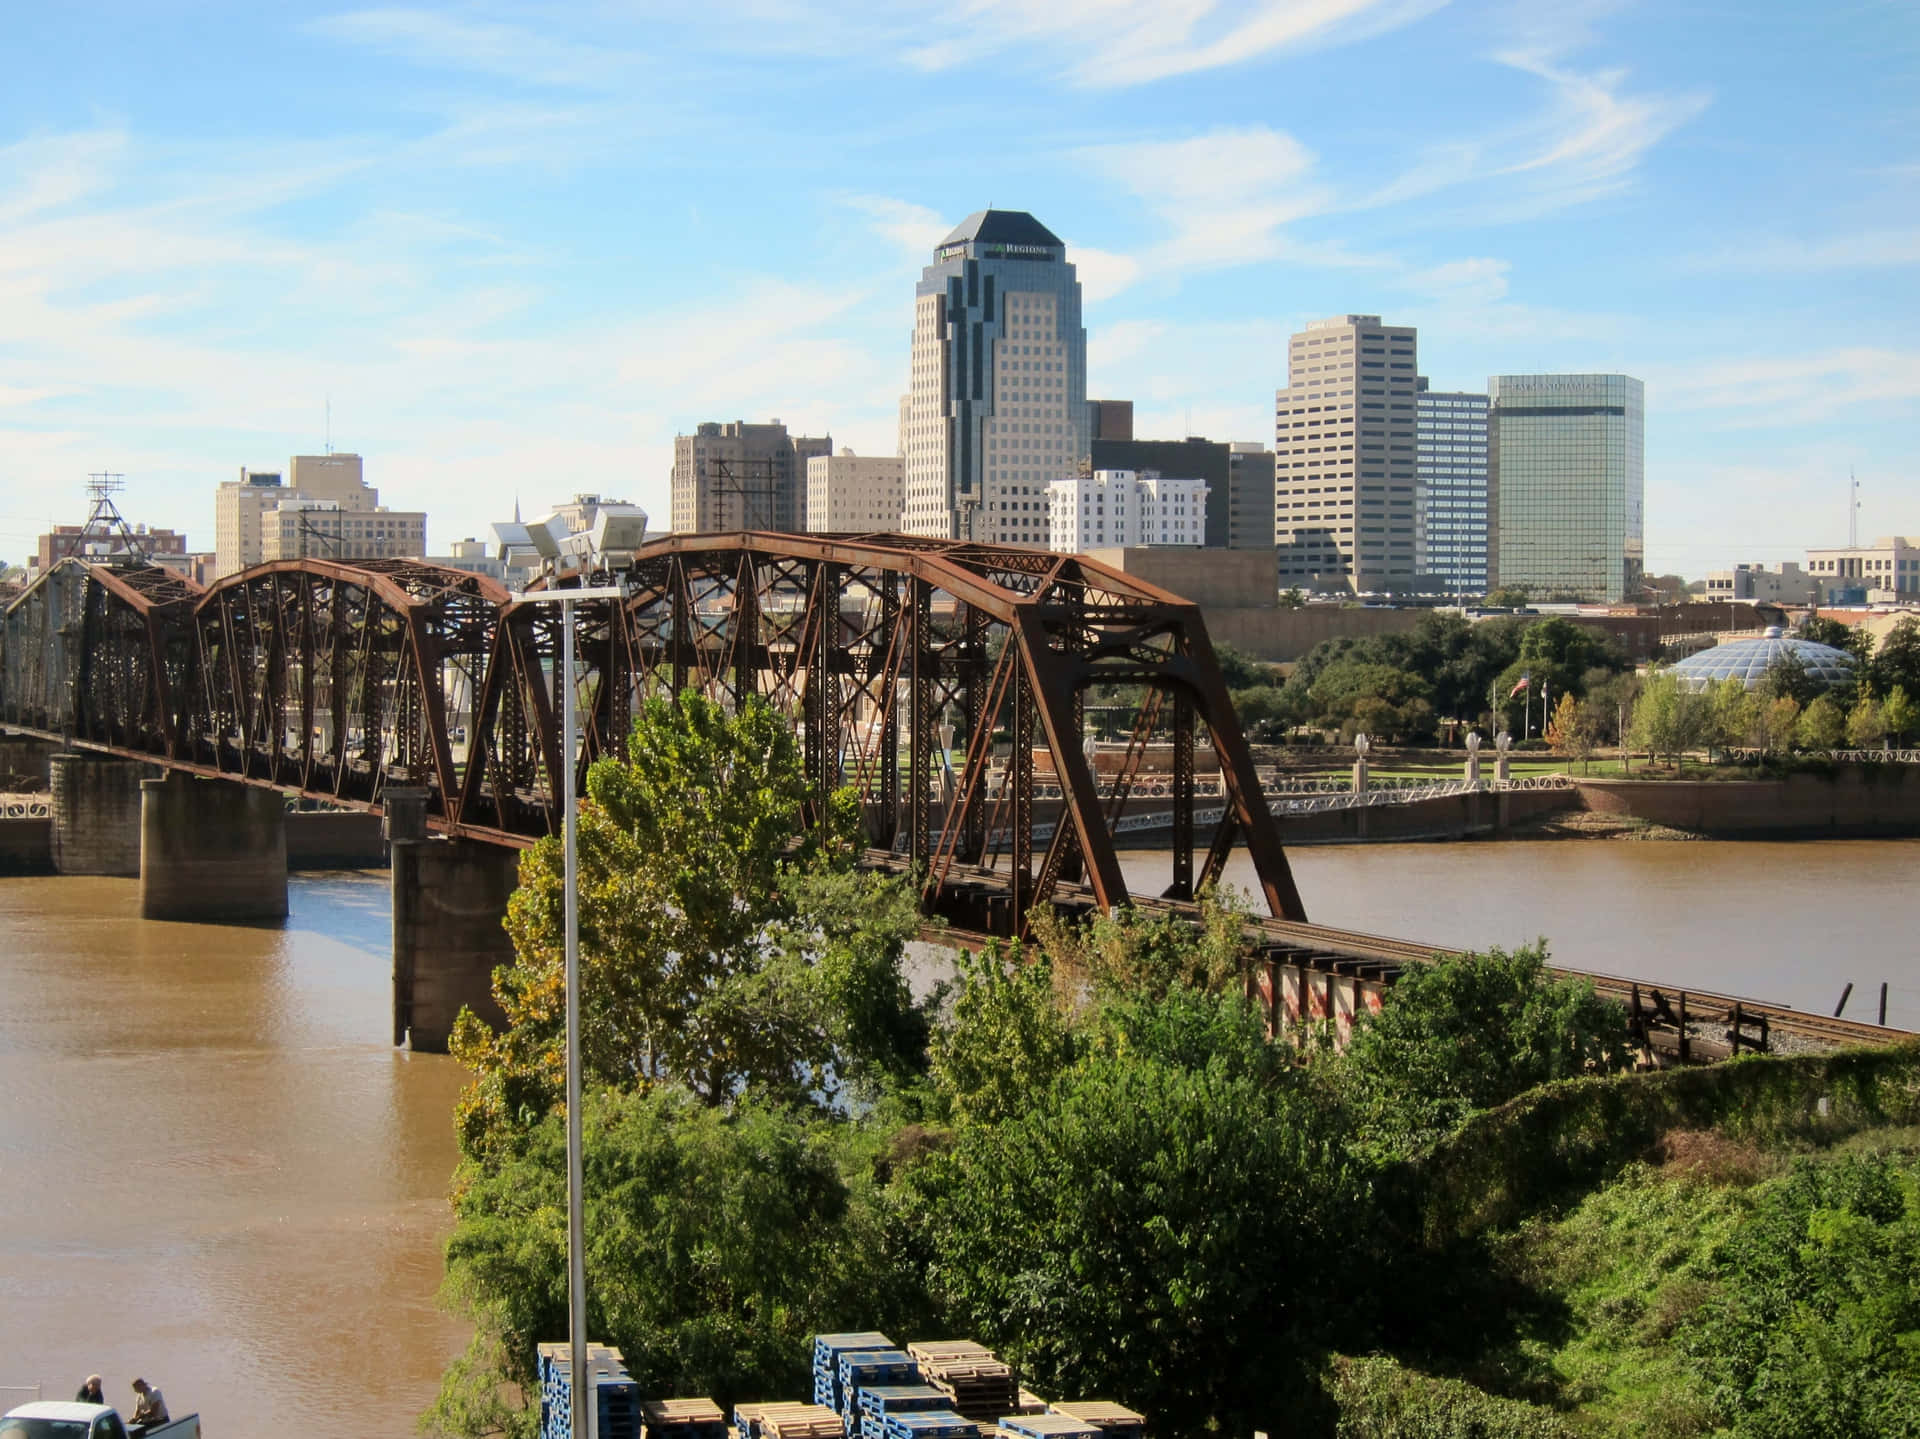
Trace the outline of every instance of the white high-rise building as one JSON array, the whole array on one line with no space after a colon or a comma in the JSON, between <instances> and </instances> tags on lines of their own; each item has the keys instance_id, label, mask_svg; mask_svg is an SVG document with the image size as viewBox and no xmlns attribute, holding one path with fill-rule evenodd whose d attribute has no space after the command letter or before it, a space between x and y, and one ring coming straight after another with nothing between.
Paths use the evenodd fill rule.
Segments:
<instances>
[{"instance_id":1,"label":"white high-rise building","mask_svg":"<svg viewBox=\"0 0 1920 1439\"><path fill-rule=\"evenodd\" d=\"M1048 484L1078 474L1089 451L1081 287L1060 239L1026 212L988 210L973 214L941 242L917 286L910 387L903 418L904 498L902 529L907 533L992 542L1046 544L1048 537Z\"/></svg>"},{"instance_id":2,"label":"white high-rise building","mask_svg":"<svg viewBox=\"0 0 1920 1439\"><path fill-rule=\"evenodd\" d=\"M806 470L805 529L811 532L840 533L896 532L901 526L904 459L898 456L861 456L844 446L839 454L809 457Z\"/></svg>"},{"instance_id":3,"label":"white high-rise building","mask_svg":"<svg viewBox=\"0 0 1920 1439\"><path fill-rule=\"evenodd\" d=\"M1416 331L1410 327L1385 326L1376 315L1343 315L1310 323L1289 342L1289 385L1276 395L1275 537L1280 585L1372 592L1412 589L1415 581L1416 501Z\"/></svg>"},{"instance_id":4,"label":"white high-rise building","mask_svg":"<svg viewBox=\"0 0 1920 1439\"><path fill-rule=\"evenodd\" d=\"M1080 553L1094 548L1169 545L1200 547L1205 543L1208 485L1202 479L1166 478L1153 471L1099 470L1087 475L1053 481L1048 487L1048 548L1060 553Z\"/></svg>"},{"instance_id":5,"label":"white high-rise building","mask_svg":"<svg viewBox=\"0 0 1920 1439\"><path fill-rule=\"evenodd\" d=\"M1418 507L1416 565L1419 574L1450 594L1484 595L1488 588L1490 530L1488 434L1489 397L1483 392L1431 392L1422 379L1417 397L1418 433Z\"/></svg>"}]
</instances>

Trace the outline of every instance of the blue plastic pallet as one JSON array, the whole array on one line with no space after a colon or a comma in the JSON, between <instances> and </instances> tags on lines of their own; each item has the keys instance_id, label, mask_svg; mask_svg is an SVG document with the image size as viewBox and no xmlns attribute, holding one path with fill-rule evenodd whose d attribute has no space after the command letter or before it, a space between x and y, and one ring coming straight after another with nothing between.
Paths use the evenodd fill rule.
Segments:
<instances>
[{"instance_id":1,"label":"blue plastic pallet","mask_svg":"<svg viewBox=\"0 0 1920 1439\"><path fill-rule=\"evenodd\" d=\"M979 1426L950 1410L891 1415L885 1422L885 1439L979 1439Z\"/></svg>"}]
</instances>

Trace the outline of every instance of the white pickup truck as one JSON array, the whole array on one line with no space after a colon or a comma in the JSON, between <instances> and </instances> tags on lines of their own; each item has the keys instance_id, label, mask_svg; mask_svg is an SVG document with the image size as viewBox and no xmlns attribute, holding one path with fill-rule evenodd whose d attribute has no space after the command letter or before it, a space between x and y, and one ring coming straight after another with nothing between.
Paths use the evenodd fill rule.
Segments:
<instances>
[{"instance_id":1,"label":"white pickup truck","mask_svg":"<svg viewBox=\"0 0 1920 1439\"><path fill-rule=\"evenodd\" d=\"M200 1425L197 1413L159 1425L128 1426L112 1406L72 1402L38 1401L14 1408L0 1419L0 1439L200 1439Z\"/></svg>"}]
</instances>

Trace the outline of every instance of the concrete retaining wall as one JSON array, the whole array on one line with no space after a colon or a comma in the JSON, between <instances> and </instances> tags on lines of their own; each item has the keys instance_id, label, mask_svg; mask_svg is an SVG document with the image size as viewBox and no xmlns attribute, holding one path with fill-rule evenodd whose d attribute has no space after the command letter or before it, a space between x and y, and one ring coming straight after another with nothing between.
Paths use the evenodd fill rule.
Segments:
<instances>
[{"instance_id":1,"label":"concrete retaining wall","mask_svg":"<svg viewBox=\"0 0 1920 1439\"><path fill-rule=\"evenodd\" d=\"M1497 833L1540 816L1582 807L1578 791L1570 789L1545 789L1440 796L1401 804L1381 805L1308 814L1275 816L1283 844L1297 844L1433 840Z\"/></svg>"},{"instance_id":2,"label":"concrete retaining wall","mask_svg":"<svg viewBox=\"0 0 1920 1439\"><path fill-rule=\"evenodd\" d=\"M285 825L288 869L296 870L371 868L385 867L388 862L387 846L381 830L381 816L372 813L353 811L295 811L287 813Z\"/></svg>"},{"instance_id":3,"label":"concrete retaining wall","mask_svg":"<svg viewBox=\"0 0 1920 1439\"><path fill-rule=\"evenodd\" d=\"M1679 829L1719 836L1835 837L1920 835L1920 767L1888 764L1841 767L1833 775L1796 774L1774 781L1579 780L1585 807L1596 813L1628 816Z\"/></svg>"}]
</instances>

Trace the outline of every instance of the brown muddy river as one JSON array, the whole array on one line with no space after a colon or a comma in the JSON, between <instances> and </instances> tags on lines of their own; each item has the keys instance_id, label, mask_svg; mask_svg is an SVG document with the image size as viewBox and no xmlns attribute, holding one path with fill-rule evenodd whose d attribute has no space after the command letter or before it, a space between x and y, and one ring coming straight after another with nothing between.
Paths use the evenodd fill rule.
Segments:
<instances>
[{"instance_id":1,"label":"brown muddy river","mask_svg":"<svg viewBox=\"0 0 1920 1439\"><path fill-rule=\"evenodd\" d=\"M137 880L74 878L0 879L0 1385L44 1384L46 1397L67 1399L90 1371L105 1375L108 1398L127 1411L136 1373L161 1385L175 1414L199 1410L213 1439L303 1430L369 1438L408 1434L465 1331L435 1307L447 1183L455 1155L449 1113L462 1076L451 1060L390 1049L388 899L385 875L295 876L284 930L146 922L137 917Z\"/></svg>"},{"instance_id":2,"label":"brown muddy river","mask_svg":"<svg viewBox=\"0 0 1920 1439\"><path fill-rule=\"evenodd\" d=\"M455 1156L449 1114L462 1077L451 1061L389 1048L389 909L385 875L295 876L283 930L142 922L134 880L0 879L0 1385L42 1384L48 1397L67 1398L89 1371L106 1375L109 1397L125 1405L136 1372L160 1383L176 1413L200 1410L214 1439L312 1428L347 1439L408 1434L465 1331L435 1306L447 1182ZM1857 984L1849 1014L1870 1019L1880 980L1892 983L1891 1022L1920 1027L1920 842L1640 843L1594 841L1296 848L1291 857L1313 919L1452 945L1515 944L1545 933L1559 961L1830 1010L1844 982ZM1165 856L1127 854L1128 872L1164 885ZM1251 866L1238 859L1228 880L1250 884Z\"/></svg>"}]
</instances>

